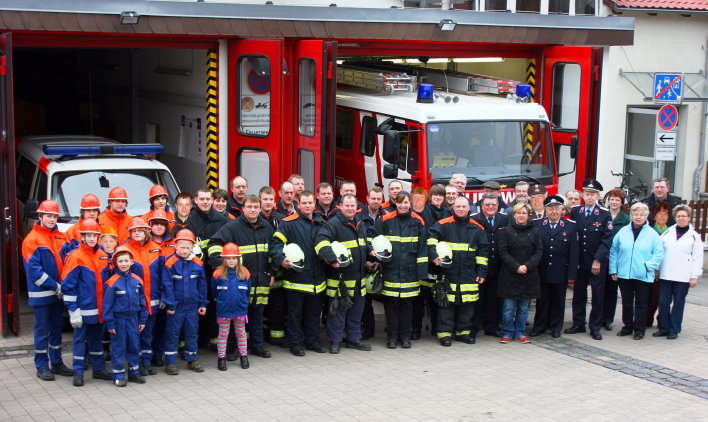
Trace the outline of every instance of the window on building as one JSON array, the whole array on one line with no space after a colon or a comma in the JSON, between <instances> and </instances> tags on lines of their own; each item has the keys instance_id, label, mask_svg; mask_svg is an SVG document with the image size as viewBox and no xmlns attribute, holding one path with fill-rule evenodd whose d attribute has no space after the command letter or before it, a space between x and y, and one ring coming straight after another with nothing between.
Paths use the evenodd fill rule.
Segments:
<instances>
[{"instance_id":1,"label":"window on building","mask_svg":"<svg viewBox=\"0 0 708 422\"><path fill-rule=\"evenodd\" d=\"M569 0L548 0L548 14L569 14L569 7L570 5Z\"/></svg>"},{"instance_id":2,"label":"window on building","mask_svg":"<svg viewBox=\"0 0 708 422\"><path fill-rule=\"evenodd\" d=\"M540 0L516 0L516 12L540 13Z\"/></svg>"},{"instance_id":3,"label":"window on building","mask_svg":"<svg viewBox=\"0 0 708 422\"><path fill-rule=\"evenodd\" d=\"M507 0L485 0L485 11L505 11L508 9L507 4Z\"/></svg>"},{"instance_id":4,"label":"window on building","mask_svg":"<svg viewBox=\"0 0 708 422\"><path fill-rule=\"evenodd\" d=\"M595 15L595 0L575 0L575 15Z\"/></svg>"}]
</instances>

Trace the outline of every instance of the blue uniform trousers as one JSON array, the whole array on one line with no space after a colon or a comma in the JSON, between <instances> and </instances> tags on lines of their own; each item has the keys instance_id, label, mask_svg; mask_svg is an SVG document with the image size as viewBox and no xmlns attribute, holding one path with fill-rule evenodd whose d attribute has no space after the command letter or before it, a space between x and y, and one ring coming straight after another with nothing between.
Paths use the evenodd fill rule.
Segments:
<instances>
[{"instance_id":1,"label":"blue uniform trousers","mask_svg":"<svg viewBox=\"0 0 708 422\"><path fill-rule=\"evenodd\" d=\"M113 380L125 378L125 368L124 364L127 359L129 375L134 375L138 373L139 365L139 355L140 349L139 344L138 321L138 316L121 315L116 313L114 322L116 334L111 334L111 346L112 366Z\"/></svg>"},{"instance_id":2,"label":"blue uniform trousers","mask_svg":"<svg viewBox=\"0 0 708 422\"><path fill-rule=\"evenodd\" d=\"M49 361L53 365L58 365L62 363L61 349L62 343L61 331L63 326L63 302L56 302L48 305L34 306L34 312L35 324L34 329L35 363L36 369L49 369Z\"/></svg>"},{"instance_id":3,"label":"blue uniform trousers","mask_svg":"<svg viewBox=\"0 0 708 422\"><path fill-rule=\"evenodd\" d=\"M151 365L152 360L153 356L153 348L152 346L154 338L154 334L156 318L156 313L148 316L145 326L143 330L140 334L140 363L144 365Z\"/></svg>"},{"instance_id":4,"label":"blue uniform trousers","mask_svg":"<svg viewBox=\"0 0 708 422\"><path fill-rule=\"evenodd\" d=\"M361 296L352 296L353 305L348 309L338 308L336 313L329 312L327 319L327 336L330 341L334 341L341 342L346 329L347 341L357 341L361 339L361 320L365 301L365 297Z\"/></svg>"},{"instance_id":5,"label":"blue uniform trousers","mask_svg":"<svg viewBox=\"0 0 708 422\"><path fill-rule=\"evenodd\" d=\"M103 324L88 324L84 323L82 326L73 330L73 368L75 376L83 376L85 369L86 346L88 346L89 354L93 371L103 371L106 367L102 341L104 330Z\"/></svg>"},{"instance_id":6,"label":"blue uniform trousers","mask_svg":"<svg viewBox=\"0 0 708 422\"><path fill-rule=\"evenodd\" d=\"M162 358L164 354L165 348L165 339L166 319L167 317L165 309L161 309L156 312L153 334L152 349L154 358Z\"/></svg>"},{"instance_id":7,"label":"blue uniform trousers","mask_svg":"<svg viewBox=\"0 0 708 422\"><path fill-rule=\"evenodd\" d=\"M185 342L184 353L185 361L190 362L197 360L199 320L198 306L191 308L178 308L174 315L167 315L165 330L165 363L169 365L175 363L178 351L180 333L183 329Z\"/></svg>"}]
</instances>

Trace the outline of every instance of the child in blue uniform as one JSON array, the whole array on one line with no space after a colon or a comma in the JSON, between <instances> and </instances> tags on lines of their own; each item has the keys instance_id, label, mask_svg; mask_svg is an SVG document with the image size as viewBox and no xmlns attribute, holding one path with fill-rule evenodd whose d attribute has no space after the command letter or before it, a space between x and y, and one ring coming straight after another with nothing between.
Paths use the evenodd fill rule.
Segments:
<instances>
[{"instance_id":1,"label":"child in blue uniform","mask_svg":"<svg viewBox=\"0 0 708 422\"><path fill-rule=\"evenodd\" d=\"M179 372L175 364L178 348L178 342L181 330L183 331L185 340L184 356L190 370L203 373L204 369L198 360L197 351L197 343L199 324L199 316L206 314L206 282L202 261L194 255L193 251L196 240L194 235L188 228L179 231L175 237L175 252L168 257L162 271L162 281L163 291L162 300L166 306L167 321L165 327L165 373L176 376Z\"/></svg>"},{"instance_id":2,"label":"child in blue uniform","mask_svg":"<svg viewBox=\"0 0 708 422\"><path fill-rule=\"evenodd\" d=\"M250 274L246 268L241 265L240 260L241 254L238 246L233 243L227 243L223 248L221 255L223 264L213 273L212 286L216 303L216 318L219 328L217 344L218 369L223 371L227 370L226 361L226 347L231 324L233 320L236 335L242 368L246 370L249 366L247 354L247 339L244 325L248 322L248 311L249 297L251 285Z\"/></svg>"},{"instance_id":3,"label":"child in blue uniform","mask_svg":"<svg viewBox=\"0 0 708 422\"><path fill-rule=\"evenodd\" d=\"M103 318L108 332L111 336L112 368L114 384L119 387L125 387L126 381L124 363L127 359L128 365L128 381L144 384L145 380L139 373L139 333L144 329L148 314L147 304L143 287L142 280L131 272L131 267L133 263L133 253L126 246L119 246L112 257L113 275L105 282L103 302Z\"/></svg>"}]
</instances>

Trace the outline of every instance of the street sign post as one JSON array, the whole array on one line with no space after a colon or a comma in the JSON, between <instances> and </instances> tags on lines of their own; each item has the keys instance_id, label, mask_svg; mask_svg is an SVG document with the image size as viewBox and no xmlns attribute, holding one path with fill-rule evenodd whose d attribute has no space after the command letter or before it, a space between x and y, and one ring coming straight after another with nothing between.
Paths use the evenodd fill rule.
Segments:
<instances>
[{"instance_id":1,"label":"street sign post","mask_svg":"<svg viewBox=\"0 0 708 422\"><path fill-rule=\"evenodd\" d=\"M677 138L678 110L674 105L664 105L659 111L657 115L657 123L655 135L655 149L654 158L658 161L675 161Z\"/></svg>"},{"instance_id":2,"label":"street sign post","mask_svg":"<svg viewBox=\"0 0 708 422\"><path fill-rule=\"evenodd\" d=\"M653 90L654 94L652 100L655 103L669 103L680 104L683 99L683 89L684 75L681 73L656 73L654 76Z\"/></svg>"}]
</instances>

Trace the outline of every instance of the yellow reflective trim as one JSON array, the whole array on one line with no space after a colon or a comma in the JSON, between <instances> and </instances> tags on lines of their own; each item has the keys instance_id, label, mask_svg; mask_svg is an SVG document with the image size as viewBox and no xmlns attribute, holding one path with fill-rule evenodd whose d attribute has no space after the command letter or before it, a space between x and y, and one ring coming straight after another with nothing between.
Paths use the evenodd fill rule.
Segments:
<instances>
[{"instance_id":1,"label":"yellow reflective trim","mask_svg":"<svg viewBox=\"0 0 708 422\"><path fill-rule=\"evenodd\" d=\"M453 251L466 251L469 249L469 245L466 243L458 243L448 242L448 244Z\"/></svg>"},{"instance_id":2,"label":"yellow reflective trim","mask_svg":"<svg viewBox=\"0 0 708 422\"><path fill-rule=\"evenodd\" d=\"M282 288L284 285L283 280L275 280L272 286L270 286L271 290L273 288Z\"/></svg>"},{"instance_id":3,"label":"yellow reflective trim","mask_svg":"<svg viewBox=\"0 0 708 422\"><path fill-rule=\"evenodd\" d=\"M410 243L417 243L419 239L417 236L402 237L400 236L386 235L385 237L391 241L391 242Z\"/></svg>"},{"instance_id":4,"label":"yellow reflective trim","mask_svg":"<svg viewBox=\"0 0 708 422\"><path fill-rule=\"evenodd\" d=\"M319 254L320 250L324 247L327 246L331 246L331 245L330 241L326 240L323 240L316 245L314 249L315 251L315 253Z\"/></svg>"},{"instance_id":5,"label":"yellow reflective trim","mask_svg":"<svg viewBox=\"0 0 708 422\"><path fill-rule=\"evenodd\" d=\"M442 332L438 331L437 334L437 336L439 339L447 337L451 337L452 335L452 333L450 332Z\"/></svg>"},{"instance_id":6,"label":"yellow reflective trim","mask_svg":"<svg viewBox=\"0 0 708 422\"><path fill-rule=\"evenodd\" d=\"M356 240L342 241L340 242L342 245L348 248L352 248L357 247L357 240L355 239Z\"/></svg>"},{"instance_id":7,"label":"yellow reflective trim","mask_svg":"<svg viewBox=\"0 0 708 422\"><path fill-rule=\"evenodd\" d=\"M482 257L476 257L476 263L479 264L484 265L488 265L488 258Z\"/></svg>"},{"instance_id":8,"label":"yellow reflective trim","mask_svg":"<svg viewBox=\"0 0 708 422\"><path fill-rule=\"evenodd\" d=\"M432 287L434 284L435 283L427 280L421 280L420 283L421 286L428 287Z\"/></svg>"},{"instance_id":9,"label":"yellow reflective trim","mask_svg":"<svg viewBox=\"0 0 708 422\"><path fill-rule=\"evenodd\" d=\"M366 239L364 238L358 238L359 247L360 246L366 246Z\"/></svg>"},{"instance_id":10,"label":"yellow reflective trim","mask_svg":"<svg viewBox=\"0 0 708 422\"><path fill-rule=\"evenodd\" d=\"M437 239L433 238L429 238L427 239L427 243L429 246L436 245L440 242Z\"/></svg>"},{"instance_id":11,"label":"yellow reflective trim","mask_svg":"<svg viewBox=\"0 0 708 422\"><path fill-rule=\"evenodd\" d=\"M428 262L428 257L426 256L422 257L418 257L416 261L418 263L424 263Z\"/></svg>"},{"instance_id":12,"label":"yellow reflective trim","mask_svg":"<svg viewBox=\"0 0 708 422\"><path fill-rule=\"evenodd\" d=\"M284 331L274 330L270 330L270 336L273 338L283 338L285 337L285 333Z\"/></svg>"},{"instance_id":13,"label":"yellow reflective trim","mask_svg":"<svg viewBox=\"0 0 708 422\"><path fill-rule=\"evenodd\" d=\"M276 237L282 241L285 245L287 242L287 238L285 235L278 231L277 230L274 234L274 237Z\"/></svg>"},{"instance_id":14,"label":"yellow reflective trim","mask_svg":"<svg viewBox=\"0 0 708 422\"><path fill-rule=\"evenodd\" d=\"M320 293L325 290L326 286L325 280L318 285L294 283L284 279L283 284L285 289L300 291L310 293Z\"/></svg>"},{"instance_id":15,"label":"yellow reflective trim","mask_svg":"<svg viewBox=\"0 0 708 422\"><path fill-rule=\"evenodd\" d=\"M208 255L218 254L222 253L223 249L223 247L218 245L215 245L208 248Z\"/></svg>"},{"instance_id":16,"label":"yellow reflective trim","mask_svg":"<svg viewBox=\"0 0 708 422\"><path fill-rule=\"evenodd\" d=\"M456 335L460 336L463 335L469 335L471 332L471 330L463 330L459 331L456 331Z\"/></svg>"},{"instance_id":17,"label":"yellow reflective trim","mask_svg":"<svg viewBox=\"0 0 708 422\"><path fill-rule=\"evenodd\" d=\"M200 248L205 248L208 244L210 240L211 239L203 239L198 242Z\"/></svg>"}]
</instances>

